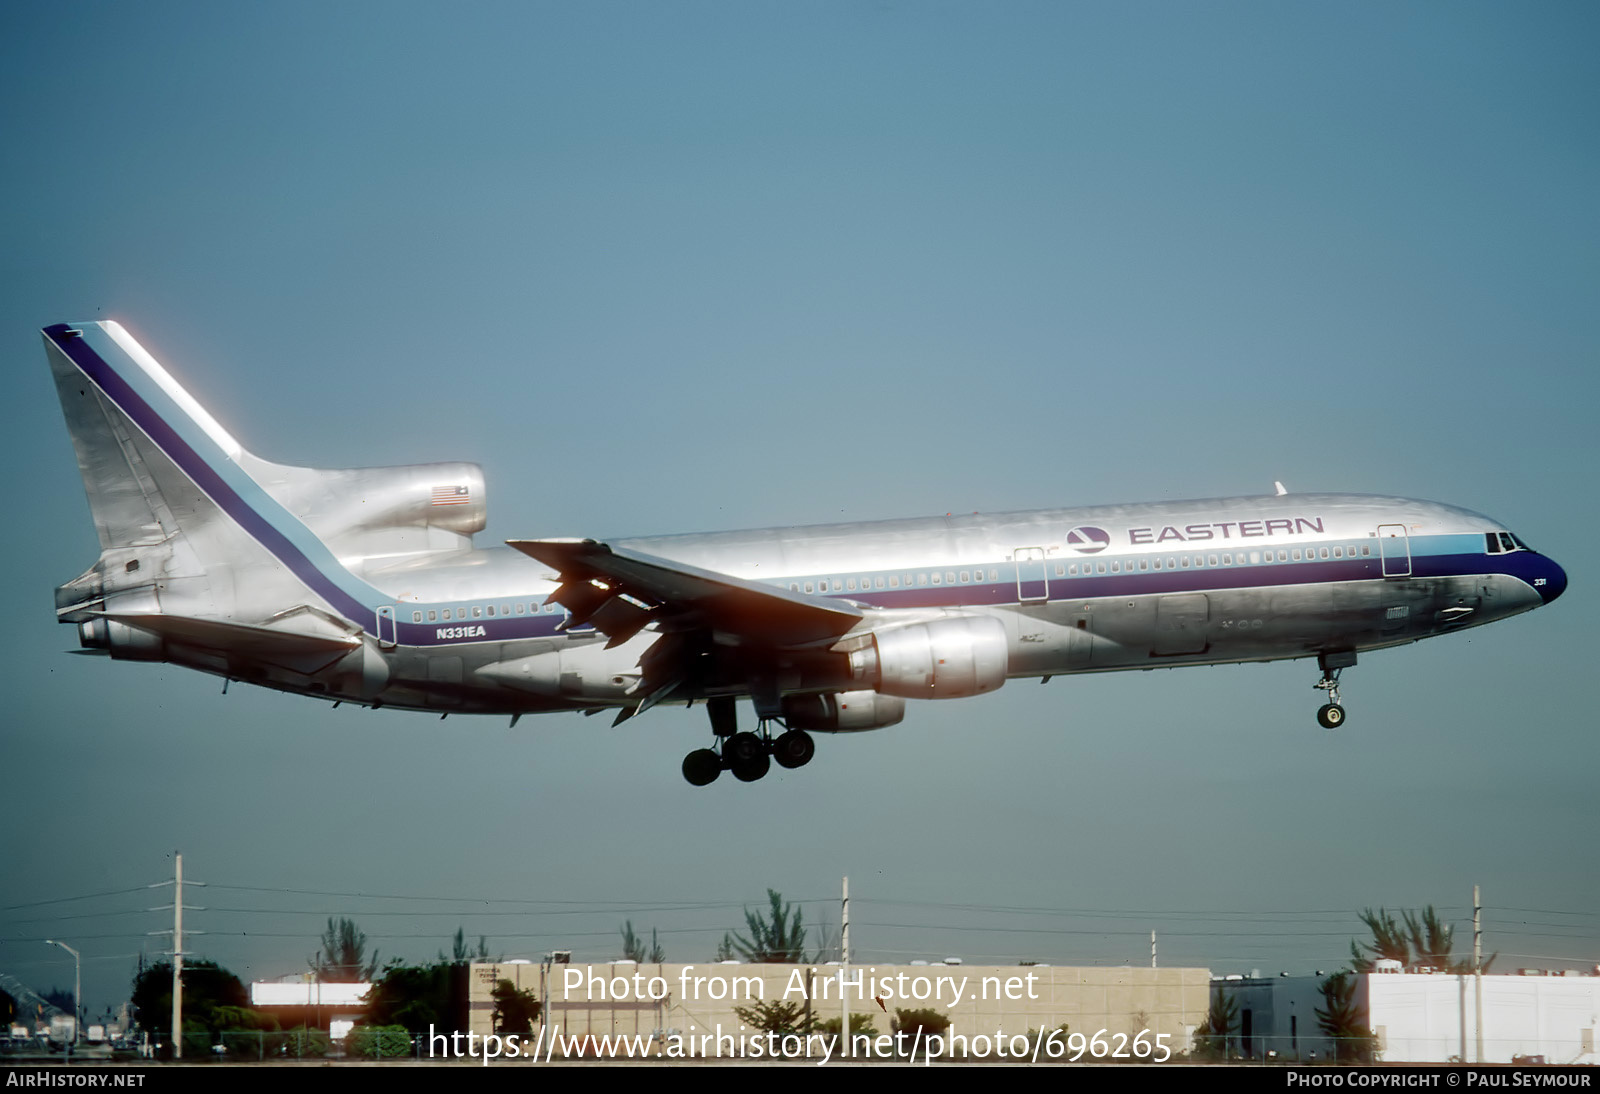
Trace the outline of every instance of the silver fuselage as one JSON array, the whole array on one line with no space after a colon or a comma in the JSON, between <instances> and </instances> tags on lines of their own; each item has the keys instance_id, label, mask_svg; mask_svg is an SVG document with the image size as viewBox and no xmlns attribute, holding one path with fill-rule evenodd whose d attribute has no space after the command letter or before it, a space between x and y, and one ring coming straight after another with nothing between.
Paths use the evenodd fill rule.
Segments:
<instances>
[{"instance_id":1,"label":"silver fuselage","mask_svg":"<svg viewBox=\"0 0 1600 1094\"><path fill-rule=\"evenodd\" d=\"M482 473L465 463L332 471L274 465L246 452L114 323L48 327L45 340L102 543L99 562L57 592L58 617L79 626L83 645L125 659L169 662L261 685L336 700L450 713L509 713L614 708L760 693L769 700L882 691L930 699L980 693L1005 678L1353 654L1494 621L1547 603L1565 590L1566 574L1494 520L1454 506L1388 496L1293 494L623 539L610 546L651 559L660 601L638 606L651 623L623 633L573 620L558 589L566 578L522 551L473 544L487 517ZM824 640L774 641L763 628L702 622L694 604L673 615L673 565L727 577L750 606L741 618L760 620L768 589L802 612L847 605L853 617ZM972 639L975 685L954 678L897 691L883 683L913 630L927 652ZM836 719L819 728L869 728L899 719L885 712L848 726ZM668 638L683 672L653 664Z\"/></svg>"}]
</instances>

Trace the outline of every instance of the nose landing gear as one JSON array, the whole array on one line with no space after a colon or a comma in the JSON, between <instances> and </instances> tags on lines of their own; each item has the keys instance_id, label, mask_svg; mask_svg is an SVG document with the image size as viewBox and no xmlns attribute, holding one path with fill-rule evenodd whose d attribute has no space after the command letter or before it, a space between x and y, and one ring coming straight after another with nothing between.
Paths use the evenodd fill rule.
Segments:
<instances>
[{"instance_id":1,"label":"nose landing gear","mask_svg":"<svg viewBox=\"0 0 1600 1094\"><path fill-rule=\"evenodd\" d=\"M1343 669L1356 664L1356 654L1353 650L1319 654L1318 661L1323 675L1314 687L1327 693L1330 701L1317 711L1317 721L1324 729L1337 729L1345 722L1346 714L1340 702L1338 682Z\"/></svg>"}]
</instances>

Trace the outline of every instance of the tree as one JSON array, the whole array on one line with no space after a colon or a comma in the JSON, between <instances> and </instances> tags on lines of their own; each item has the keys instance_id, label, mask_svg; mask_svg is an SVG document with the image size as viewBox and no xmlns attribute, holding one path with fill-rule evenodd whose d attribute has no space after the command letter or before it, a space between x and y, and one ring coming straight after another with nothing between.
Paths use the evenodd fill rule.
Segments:
<instances>
[{"instance_id":1,"label":"tree","mask_svg":"<svg viewBox=\"0 0 1600 1094\"><path fill-rule=\"evenodd\" d=\"M413 1033L427 1033L432 1028L442 1031L465 1031L468 1027L468 993L469 968L467 964L441 961L427 966L405 966L392 961L375 980L368 994L365 1019L367 1025L378 1027L398 1025Z\"/></svg>"},{"instance_id":2,"label":"tree","mask_svg":"<svg viewBox=\"0 0 1600 1094\"><path fill-rule=\"evenodd\" d=\"M863 1036L873 1039L879 1035L875 1022L876 1014L861 1012L850 1014L850 1035L853 1042L856 1037ZM815 1031L827 1037L837 1038L840 1034L843 1022L842 1015L837 1014L832 1017L824 1019L815 1026Z\"/></svg>"},{"instance_id":3,"label":"tree","mask_svg":"<svg viewBox=\"0 0 1600 1094\"><path fill-rule=\"evenodd\" d=\"M635 935L631 920L627 920L621 930L623 946L622 953L623 959L643 963L663 963L665 959L664 949L659 943L656 929L652 929L650 946L647 950L641 937Z\"/></svg>"},{"instance_id":4,"label":"tree","mask_svg":"<svg viewBox=\"0 0 1600 1094\"><path fill-rule=\"evenodd\" d=\"M1395 960L1406 970L1427 967L1461 974L1473 971L1470 960L1452 961L1453 928L1440 919L1431 904L1419 914L1408 910L1401 912L1400 923L1384 909L1366 909L1359 917L1372 934L1372 942L1363 943L1351 942L1352 970L1359 973L1372 972L1378 960Z\"/></svg>"},{"instance_id":5,"label":"tree","mask_svg":"<svg viewBox=\"0 0 1600 1094\"><path fill-rule=\"evenodd\" d=\"M276 1027L276 1020L248 1008L248 992L238 977L211 961L195 960L184 963L183 1030L186 1056L207 1054L218 1032L235 1029L269 1029ZM139 969L133 985L131 1000L138 1026L164 1042L171 1032L172 996L172 965L166 961Z\"/></svg>"},{"instance_id":6,"label":"tree","mask_svg":"<svg viewBox=\"0 0 1600 1094\"><path fill-rule=\"evenodd\" d=\"M745 961L753 963L786 963L801 964L807 961L804 950L806 933L801 921L801 911L790 904L785 904L777 891L768 888L767 892L770 903L770 918L745 908L745 917L750 938L735 934L731 939L724 939Z\"/></svg>"},{"instance_id":7,"label":"tree","mask_svg":"<svg viewBox=\"0 0 1600 1094\"><path fill-rule=\"evenodd\" d=\"M1194 1032L1194 1048L1196 1055L1209 1058L1225 1058L1228 1046L1228 1038L1233 1034L1237 1021L1238 1007L1236 999L1222 988L1213 989L1208 1016Z\"/></svg>"},{"instance_id":8,"label":"tree","mask_svg":"<svg viewBox=\"0 0 1600 1094\"><path fill-rule=\"evenodd\" d=\"M904 1034L903 1040L897 1036L896 1047L910 1053L913 1045L927 1045L930 1037L941 1037L950 1025L950 1019L945 1015L931 1008L903 1009L896 1008L890 1027L896 1035Z\"/></svg>"},{"instance_id":9,"label":"tree","mask_svg":"<svg viewBox=\"0 0 1600 1094\"><path fill-rule=\"evenodd\" d=\"M458 927L452 941L452 954L448 957L441 951L439 955L440 963L459 964L469 964L473 962L486 963L490 960L486 943L486 936L480 936L476 950L470 949L465 942L464 928Z\"/></svg>"},{"instance_id":10,"label":"tree","mask_svg":"<svg viewBox=\"0 0 1600 1094\"><path fill-rule=\"evenodd\" d=\"M532 1033L532 1023L538 1019L541 1012L541 1004L532 991L518 990L509 979L499 979L491 994L494 1001L493 1026L495 1032L525 1034Z\"/></svg>"},{"instance_id":11,"label":"tree","mask_svg":"<svg viewBox=\"0 0 1600 1094\"><path fill-rule=\"evenodd\" d=\"M335 983L354 983L371 981L378 967L377 951L374 949L369 959L366 953L367 937L352 920L342 917L336 921L330 917L322 939L322 947L308 961L320 981Z\"/></svg>"},{"instance_id":12,"label":"tree","mask_svg":"<svg viewBox=\"0 0 1600 1094\"><path fill-rule=\"evenodd\" d=\"M1331 976L1319 985L1326 1009L1316 1008L1315 1013L1320 1031L1334 1040L1336 1061L1344 1063L1372 1063L1376 1054L1377 1038L1370 1028L1366 1011L1356 1004L1356 977L1346 971Z\"/></svg>"},{"instance_id":13,"label":"tree","mask_svg":"<svg viewBox=\"0 0 1600 1094\"><path fill-rule=\"evenodd\" d=\"M758 1002L748 1007L735 1007L734 1012L740 1021L753 1028L783 1036L793 1034L805 1035L812 1031L812 1023L804 1003L779 1000Z\"/></svg>"}]
</instances>

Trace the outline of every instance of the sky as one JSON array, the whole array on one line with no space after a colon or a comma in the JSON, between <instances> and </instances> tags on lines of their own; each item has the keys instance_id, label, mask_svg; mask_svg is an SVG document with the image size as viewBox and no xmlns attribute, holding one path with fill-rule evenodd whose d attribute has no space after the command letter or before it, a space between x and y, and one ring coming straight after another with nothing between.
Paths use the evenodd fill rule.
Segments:
<instances>
[{"instance_id":1,"label":"sky","mask_svg":"<svg viewBox=\"0 0 1600 1094\"><path fill-rule=\"evenodd\" d=\"M1475 884L1496 969L1600 964L1591 635L1600 331L1600 11L1583 3L471 3L152 3L12 3L0 9L0 354L9 380L0 445L18 495L0 563L11 623L0 634L8 691L0 748L7 837L0 855L0 968L39 988L71 985L72 962L45 937L82 950L85 1002L97 1011L124 999L139 954L159 954L175 850L192 880L189 951L255 980L302 972L329 916L354 917L384 958L432 959L459 927L508 959L570 948L579 960L617 957L621 923L658 930L670 961L707 959L771 887L800 905L814 944L837 940L841 878L849 876L856 960L1147 964L1154 930L1161 964L1300 975L1341 966L1365 908L1440 908L1467 949ZM611 537L850 520L1295 491L1368 492L1434 499L1493 515L1568 569L1570 591L1536 614L1366 657L1344 675L1345 727L1319 730L1310 661L1014 682L977 700L914 703L900 726L823 740L806 769L695 790L678 775L681 756L709 740L702 711L656 710L613 731L606 717L452 718L324 705L172 668L66 655L76 637L52 619L51 589L94 563L97 543L37 333L45 324L118 319L252 452L321 468L471 459L487 473L490 522L479 543L543 536Z\"/></svg>"}]
</instances>

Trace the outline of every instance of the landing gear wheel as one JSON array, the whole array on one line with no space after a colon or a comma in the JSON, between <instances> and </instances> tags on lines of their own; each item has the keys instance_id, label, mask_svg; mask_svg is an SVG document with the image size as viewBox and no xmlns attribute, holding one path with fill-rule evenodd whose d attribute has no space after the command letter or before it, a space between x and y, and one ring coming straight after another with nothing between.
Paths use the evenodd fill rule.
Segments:
<instances>
[{"instance_id":1,"label":"landing gear wheel","mask_svg":"<svg viewBox=\"0 0 1600 1094\"><path fill-rule=\"evenodd\" d=\"M723 748L722 763L733 772L736 778L745 782L757 781L765 775L770 767L770 760L765 742L755 733L743 732L728 738Z\"/></svg>"},{"instance_id":2,"label":"landing gear wheel","mask_svg":"<svg viewBox=\"0 0 1600 1094\"><path fill-rule=\"evenodd\" d=\"M683 762L682 769L684 777L691 785L698 786L708 785L716 780L722 768L722 759L712 749L701 749L688 753Z\"/></svg>"},{"instance_id":3,"label":"landing gear wheel","mask_svg":"<svg viewBox=\"0 0 1600 1094\"><path fill-rule=\"evenodd\" d=\"M1343 706L1333 703L1322 706L1317 713L1317 720L1322 727L1329 729L1339 728L1345 721L1345 712Z\"/></svg>"},{"instance_id":4,"label":"landing gear wheel","mask_svg":"<svg viewBox=\"0 0 1600 1094\"><path fill-rule=\"evenodd\" d=\"M814 741L808 733L798 730L791 730L781 735L774 744L773 756L781 767L793 769L802 767L813 758L815 750Z\"/></svg>"}]
</instances>

